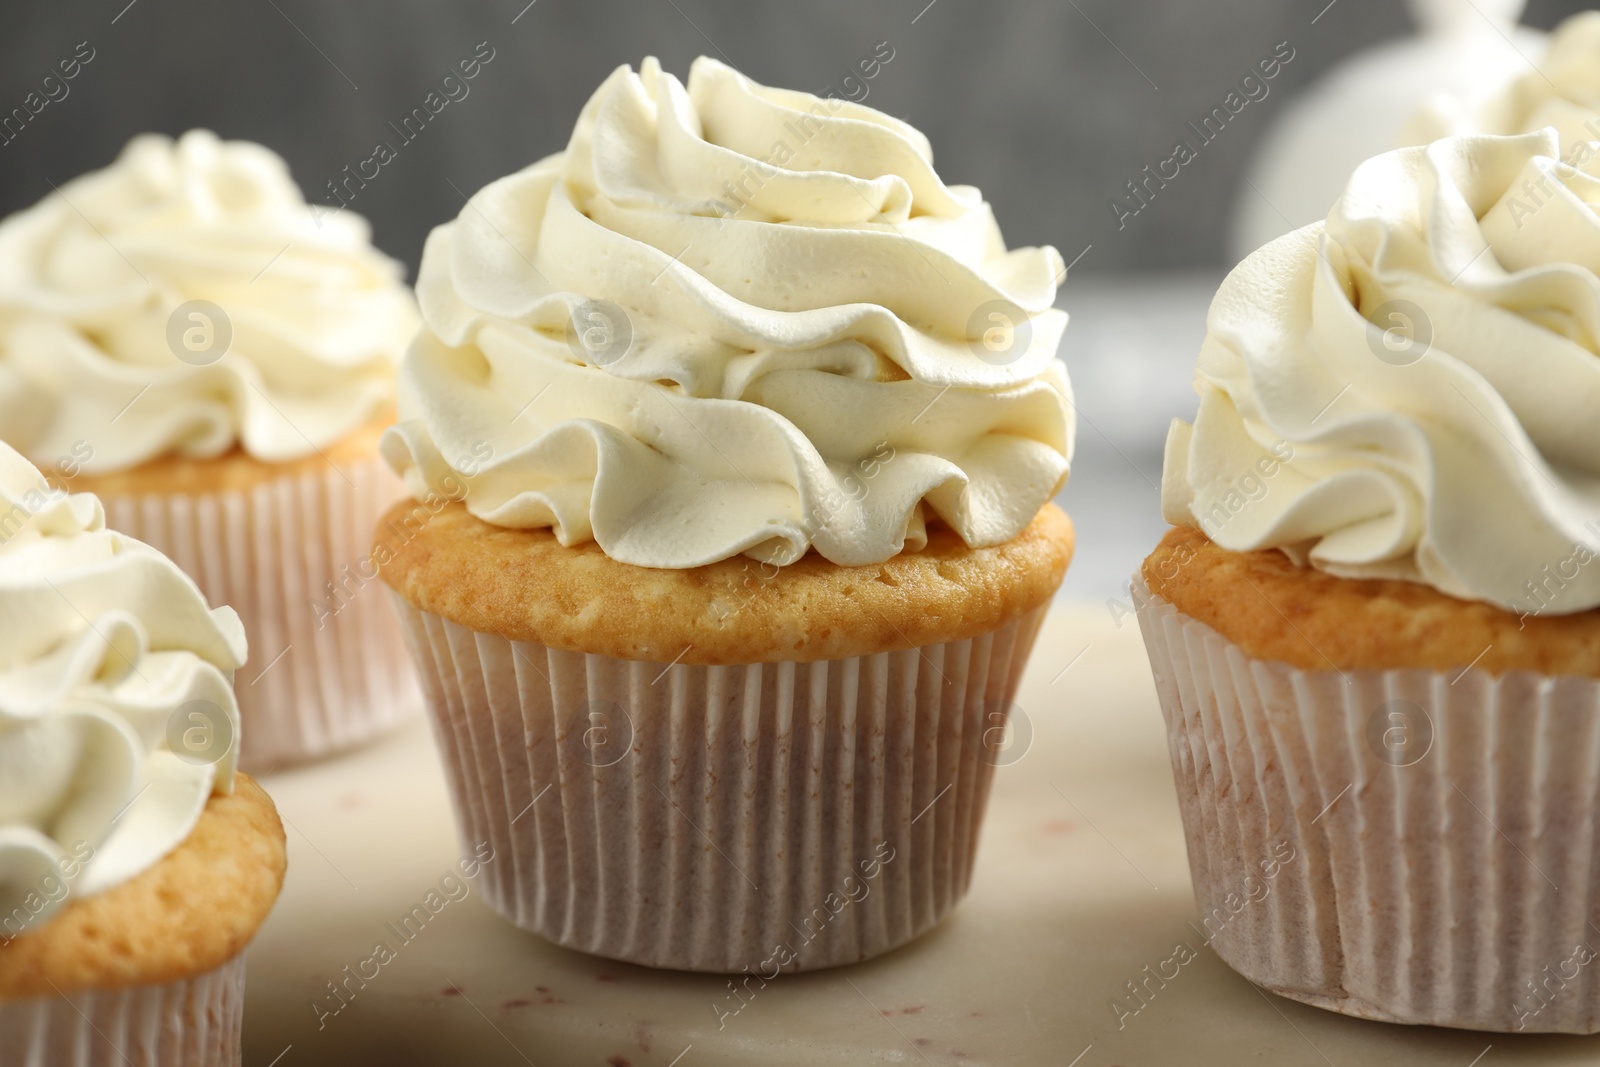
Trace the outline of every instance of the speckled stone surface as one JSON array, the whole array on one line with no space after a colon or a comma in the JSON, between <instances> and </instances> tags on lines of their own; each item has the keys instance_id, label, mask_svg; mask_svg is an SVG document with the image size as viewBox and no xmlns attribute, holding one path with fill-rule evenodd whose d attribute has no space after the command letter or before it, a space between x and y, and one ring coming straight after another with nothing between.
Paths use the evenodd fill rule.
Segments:
<instances>
[{"instance_id":1,"label":"speckled stone surface","mask_svg":"<svg viewBox=\"0 0 1600 1067\"><path fill-rule=\"evenodd\" d=\"M1047 621L1017 701L1033 731L1020 757L998 770L969 897L934 931L900 950L851 968L783 976L735 995L725 977L652 971L560 949L503 921L468 886L459 852L434 743L421 723L367 751L263 779L285 818L292 860L284 895L249 953L244 1062L255 1067L348 1064L576 1067L730 1067L734 1065L903 1064L1085 1067L1390 1064L1490 1067L1593 1063L1600 1038L1518 1036L1395 1026L1349 1018L1260 993L1207 949L1193 895L1160 712L1131 604L1059 608Z\"/></svg>"}]
</instances>

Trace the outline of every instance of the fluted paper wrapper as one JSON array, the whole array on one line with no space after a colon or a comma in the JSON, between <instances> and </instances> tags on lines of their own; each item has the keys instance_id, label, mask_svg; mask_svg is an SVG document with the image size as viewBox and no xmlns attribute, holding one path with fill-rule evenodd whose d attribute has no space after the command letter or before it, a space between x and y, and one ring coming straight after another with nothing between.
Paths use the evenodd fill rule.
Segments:
<instances>
[{"instance_id":1,"label":"fluted paper wrapper","mask_svg":"<svg viewBox=\"0 0 1600 1067\"><path fill-rule=\"evenodd\" d=\"M373 532L387 508L404 495L402 486L379 458L272 480L247 491L103 497L109 526L162 550L195 580L211 604L232 606L245 624L251 658L235 679L241 717L241 768L251 773L351 748L393 729L421 711L421 699L397 623L384 601L370 558Z\"/></svg>"},{"instance_id":2,"label":"fluted paper wrapper","mask_svg":"<svg viewBox=\"0 0 1600 1067\"><path fill-rule=\"evenodd\" d=\"M1253 659L1217 632L1138 587L1139 616L1164 714L1197 901L1211 946L1236 971L1271 992L1344 1013L1379 1020L1500 1031L1593 1033L1600 1027L1600 871L1600 683L1587 678L1459 670L1318 671Z\"/></svg>"},{"instance_id":3,"label":"fluted paper wrapper","mask_svg":"<svg viewBox=\"0 0 1600 1067\"><path fill-rule=\"evenodd\" d=\"M242 955L210 973L167 984L76 992L66 995L0 1003L0 1061L11 1067L233 1067L241 1063L241 1036L244 1000L245 961Z\"/></svg>"},{"instance_id":4,"label":"fluted paper wrapper","mask_svg":"<svg viewBox=\"0 0 1600 1067\"><path fill-rule=\"evenodd\" d=\"M484 899L515 924L570 948L652 967L765 975L857 962L908 943L946 916L967 890L996 759L983 734L1002 723L1044 614L1043 607L975 639L845 660L724 666L644 663L558 650L475 632L417 609L396 595L433 721L463 843L491 842L497 859L485 868Z\"/></svg>"}]
</instances>

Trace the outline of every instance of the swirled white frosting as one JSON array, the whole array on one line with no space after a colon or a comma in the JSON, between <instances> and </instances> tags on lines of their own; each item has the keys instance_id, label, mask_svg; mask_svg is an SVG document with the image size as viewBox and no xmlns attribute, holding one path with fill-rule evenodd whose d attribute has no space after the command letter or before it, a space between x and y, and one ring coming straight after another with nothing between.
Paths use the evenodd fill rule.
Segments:
<instances>
[{"instance_id":1,"label":"swirled white frosting","mask_svg":"<svg viewBox=\"0 0 1600 1067\"><path fill-rule=\"evenodd\" d=\"M1444 136L1483 133L1508 135L1555 127L1564 143L1600 139L1600 11L1583 11L1564 20L1552 34L1544 54L1524 72L1473 97L1442 94L1430 99L1402 129L1402 144L1423 144Z\"/></svg>"},{"instance_id":2,"label":"swirled white frosting","mask_svg":"<svg viewBox=\"0 0 1600 1067\"><path fill-rule=\"evenodd\" d=\"M385 439L385 454L419 497L463 480L471 513L505 528L551 527L564 545L593 539L614 559L649 567L688 568L741 553L784 565L813 548L836 564L872 564L925 543L925 520L936 515L975 547L1013 538L1066 480L1074 431L1067 377L1055 355L1067 317L1051 306L1064 266L1053 247L1006 250L990 209L975 189L940 182L925 137L900 121L856 104L758 86L723 64L701 57L684 85L651 60L611 75L584 108L567 150L486 187L427 241L417 289L426 323L401 372L401 423Z\"/></svg>"},{"instance_id":3,"label":"swirled white frosting","mask_svg":"<svg viewBox=\"0 0 1600 1067\"><path fill-rule=\"evenodd\" d=\"M1600 145L1568 154L1583 165L1562 164L1556 135L1548 131L1514 137L1462 136L1382 155L1362 164L1326 220L1267 245L1231 273L1212 304L1197 373L1201 407L1193 426L1175 422L1168 444L1163 493L1167 520L1201 527L1222 547L1243 551L1276 546L1336 576L1404 578L1520 612L1570 613L1600 606L1600 350Z\"/></svg>"},{"instance_id":4,"label":"swirled white frosting","mask_svg":"<svg viewBox=\"0 0 1600 1067\"><path fill-rule=\"evenodd\" d=\"M15 451L0 443L0 942L38 927L66 898L102 892L147 869L186 837L214 790L231 791L239 723L231 676L247 654L243 629L232 608L210 609L194 583L159 551L105 528L101 502L91 494L68 495L48 485L40 472Z\"/></svg>"},{"instance_id":5,"label":"swirled white frosting","mask_svg":"<svg viewBox=\"0 0 1600 1067\"><path fill-rule=\"evenodd\" d=\"M300 458L345 436L392 403L395 367L418 322L400 267L369 245L367 224L350 213L312 212L281 159L261 145L223 141L198 129L176 140L154 135L135 137L111 166L70 181L35 205L0 222L0 436L44 467L65 455L93 453L83 468L94 473L125 469L168 454L207 459L239 446L263 462ZM223 312L191 317L190 301L208 301Z\"/></svg>"}]
</instances>

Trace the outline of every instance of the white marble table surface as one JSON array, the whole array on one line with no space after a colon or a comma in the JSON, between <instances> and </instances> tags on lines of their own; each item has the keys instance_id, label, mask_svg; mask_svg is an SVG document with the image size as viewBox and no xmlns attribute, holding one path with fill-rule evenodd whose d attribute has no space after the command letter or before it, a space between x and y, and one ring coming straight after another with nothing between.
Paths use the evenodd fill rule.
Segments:
<instances>
[{"instance_id":1,"label":"white marble table surface","mask_svg":"<svg viewBox=\"0 0 1600 1067\"><path fill-rule=\"evenodd\" d=\"M1447 1067L1580 1064L1600 1061L1600 1039L1510 1036L1391 1026L1351 1019L1259 993L1206 949L1120 1030L1112 1003L1145 966L1168 957L1178 942L1194 943L1196 914L1159 714L1135 623L1118 626L1102 604L1059 607L1046 627L1019 700L1035 731L1026 756L999 771L971 895L942 927L901 951L850 969L779 977L720 1029L713 1007L727 993L723 978L651 971L562 950L505 923L473 895L449 904L337 1014L319 1020L316 1004L333 1006L325 982L371 954L373 945L452 868L459 855L431 737L420 725L367 751L265 779L289 827L291 869L284 895L250 951L245 1060L251 1067L367 1064L571 1067L728 1067L732 1065L901 1064L1078 1067L1400 1064Z\"/></svg>"}]
</instances>

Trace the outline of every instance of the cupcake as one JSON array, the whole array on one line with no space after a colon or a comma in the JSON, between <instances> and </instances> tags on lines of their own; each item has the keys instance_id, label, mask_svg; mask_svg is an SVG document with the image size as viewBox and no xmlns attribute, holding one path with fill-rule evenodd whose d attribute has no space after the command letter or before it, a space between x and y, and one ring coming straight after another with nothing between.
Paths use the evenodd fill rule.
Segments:
<instances>
[{"instance_id":1,"label":"cupcake","mask_svg":"<svg viewBox=\"0 0 1600 1067\"><path fill-rule=\"evenodd\" d=\"M0 436L45 471L52 484L100 495L111 525L164 551L197 581L208 599L236 607L257 650L259 669L237 689L246 731L241 764L251 770L337 751L379 734L421 707L398 628L360 569L371 527L403 490L378 457L378 438L392 417L395 368L417 321L399 266L370 247L366 224L352 214L308 208L282 161L265 148L194 130L175 142L160 136L136 137L112 166L67 183L39 204L0 222Z\"/></svg>"},{"instance_id":2,"label":"cupcake","mask_svg":"<svg viewBox=\"0 0 1600 1067\"><path fill-rule=\"evenodd\" d=\"M1549 131L1512 137L1464 136L1379 156L1361 165L1326 220L1265 246L1229 275L1212 305L1198 368L1199 411L1192 425L1174 423L1164 464L1163 507L1171 529L1138 578L1139 615L1163 708L1197 898L1210 945L1243 976L1282 996L1366 1018L1494 1031L1600 1031L1600 971L1594 968L1600 839L1600 501L1600 218L1600 165L1568 166L1561 157L1594 159L1597 146L1565 146Z\"/></svg>"},{"instance_id":3,"label":"cupcake","mask_svg":"<svg viewBox=\"0 0 1600 1067\"><path fill-rule=\"evenodd\" d=\"M231 608L210 609L195 584L157 550L105 527L102 506L92 494L64 494L13 449L0 444L0 1051L18 1067L197 1067L239 1063L245 948L277 897L285 867L284 834L273 804L254 782L234 770L239 721L231 680L245 657L245 633Z\"/></svg>"},{"instance_id":4,"label":"cupcake","mask_svg":"<svg viewBox=\"0 0 1600 1067\"><path fill-rule=\"evenodd\" d=\"M484 895L510 921L568 947L657 967L759 974L856 962L910 941L946 916L968 888L986 798L1016 682L1073 548L1071 523L1049 502L1067 477L1073 428L1068 378L1055 356L1067 316L1051 307L1063 262L1051 247L1007 250L978 190L940 181L926 139L905 123L855 103L759 86L714 60L698 59L685 85L651 60L614 71L585 106L566 150L488 186L428 239L418 282L425 325L401 367L400 418L382 446L415 498L389 511L372 551L417 659L464 841L489 841L503 858Z\"/></svg>"},{"instance_id":5,"label":"cupcake","mask_svg":"<svg viewBox=\"0 0 1600 1067\"><path fill-rule=\"evenodd\" d=\"M1524 58L1523 71L1511 79L1490 81L1483 92L1471 97L1442 93L1426 102L1403 128L1403 144L1422 144L1444 136L1483 133L1509 135L1554 127L1566 145L1600 139L1600 11L1588 10L1570 16L1555 29L1537 65Z\"/></svg>"}]
</instances>

